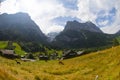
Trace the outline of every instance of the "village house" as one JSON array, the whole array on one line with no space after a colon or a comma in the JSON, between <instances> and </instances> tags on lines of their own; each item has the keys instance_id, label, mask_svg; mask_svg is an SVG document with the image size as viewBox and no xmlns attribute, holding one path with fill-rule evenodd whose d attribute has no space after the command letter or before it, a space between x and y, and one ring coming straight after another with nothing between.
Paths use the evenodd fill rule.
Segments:
<instances>
[{"instance_id":1,"label":"village house","mask_svg":"<svg viewBox=\"0 0 120 80\"><path fill-rule=\"evenodd\" d=\"M77 54L79 56L84 54L84 51L78 51Z\"/></svg>"},{"instance_id":2,"label":"village house","mask_svg":"<svg viewBox=\"0 0 120 80\"><path fill-rule=\"evenodd\" d=\"M39 60L45 60L45 61L49 60L49 57L46 55L40 54L39 56Z\"/></svg>"},{"instance_id":3,"label":"village house","mask_svg":"<svg viewBox=\"0 0 120 80\"><path fill-rule=\"evenodd\" d=\"M58 59L58 53L54 53L49 56L51 61L52 60Z\"/></svg>"},{"instance_id":4,"label":"village house","mask_svg":"<svg viewBox=\"0 0 120 80\"><path fill-rule=\"evenodd\" d=\"M80 51L76 52L72 50L65 50L67 51L63 51L62 58L63 56L63 59L71 58L79 56L83 54L84 52L85 51Z\"/></svg>"},{"instance_id":5,"label":"village house","mask_svg":"<svg viewBox=\"0 0 120 80\"><path fill-rule=\"evenodd\" d=\"M12 59L20 57L16 54L15 54L14 50L0 50L0 55L4 57Z\"/></svg>"},{"instance_id":6,"label":"village house","mask_svg":"<svg viewBox=\"0 0 120 80\"><path fill-rule=\"evenodd\" d=\"M66 50L68 51L63 51L62 58L63 56L63 60L64 59L75 57L77 56L77 53L75 51L71 50Z\"/></svg>"}]
</instances>

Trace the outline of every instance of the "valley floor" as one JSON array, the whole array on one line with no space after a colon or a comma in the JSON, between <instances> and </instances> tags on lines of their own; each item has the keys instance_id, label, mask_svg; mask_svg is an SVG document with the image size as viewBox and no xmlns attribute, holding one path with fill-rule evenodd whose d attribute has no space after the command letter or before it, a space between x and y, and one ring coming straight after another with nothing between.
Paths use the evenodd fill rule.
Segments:
<instances>
[{"instance_id":1,"label":"valley floor","mask_svg":"<svg viewBox=\"0 0 120 80\"><path fill-rule=\"evenodd\" d=\"M120 46L116 46L118 47L115 47L101 51L100 51L93 53L92 53L78 57L65 60L62 61L64 64L65 65L59 64L57 60L45 62L45 61L26 62L24 62L19 60L21 64L17 64L14 60L11 60L0 57L0 80L95 80L96 76L98 79L99 80L120 80Z\"/></svg>"}]
</instances>

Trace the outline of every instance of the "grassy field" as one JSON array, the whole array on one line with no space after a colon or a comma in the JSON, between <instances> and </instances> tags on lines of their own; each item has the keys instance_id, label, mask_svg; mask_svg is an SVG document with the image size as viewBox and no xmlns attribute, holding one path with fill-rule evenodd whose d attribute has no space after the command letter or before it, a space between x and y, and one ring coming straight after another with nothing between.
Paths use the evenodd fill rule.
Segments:
<instances>
[{"instance_id":1,"label":"grassy field","mask_svg":"<svg viewBox=\"0 0 120 80\"><path fill-rule=\"evenodd\" d=\"M94 53L88 54L78 57L70 59L64 60L63 61L64 65L60 65L57 60L45 62L46 61L25 62L18 60L22 63L20 64L15 64L17 63L13 60L11 60L0 57L0 80L95 80L95 78L98 74L98 80L120 80L120 46L116 46L118 47L115 47L101 51L96 52Z\"/></svg>"}]
</instances>

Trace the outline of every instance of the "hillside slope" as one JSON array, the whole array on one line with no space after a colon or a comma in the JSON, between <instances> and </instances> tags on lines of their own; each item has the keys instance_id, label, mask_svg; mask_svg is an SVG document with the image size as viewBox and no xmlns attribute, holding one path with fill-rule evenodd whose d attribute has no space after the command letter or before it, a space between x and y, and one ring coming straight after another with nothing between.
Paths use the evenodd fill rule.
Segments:
<instances>
[{"instance_id":1,"label":"hillside slope","mask_svg":"<svg viewBox=\"0 0 120 80\"><path fill-rule=\"evenodd\" d=\"M62 65L58 64L58 61L50 61L46 62L42 61L30 62L22 62L21 60L21 65L17 64L16 63L14 60L10 60L0 57L0 71L4 72L7 74L0 73L0 80L1 80L1 75L8 75L10 79L6 79L9 80L11 80L11 78L14 78L18 80L95 80L95 78L98 74L98 79L101 80L120 80L120 46L116 46L118 47L115 47L101 51L96 52L94 53L88 54L78 57L70 59L64 60L63 61L64 65ZM4 76L3 76L4 78L6 77Z\"/></svg>"}]
</instances>

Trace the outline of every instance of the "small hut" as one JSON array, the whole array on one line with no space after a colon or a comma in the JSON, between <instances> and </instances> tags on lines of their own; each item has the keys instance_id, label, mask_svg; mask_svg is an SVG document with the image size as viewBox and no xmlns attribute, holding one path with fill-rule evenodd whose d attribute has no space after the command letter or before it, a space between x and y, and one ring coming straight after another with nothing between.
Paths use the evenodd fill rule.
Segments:
<instances>
[{"instance_id":1,"label":"small hut","mask_svg":"<svg viewBox=\"0 0 120 80\"><path fill-rule=\"evenodd\" d=\"M62 57L65 59L75 57L77 56L77 53L75 51L71 50L66 50L68 51L64 51Z\"/></svg>"},{"instance_id":2,"label":"small hut","mask_svg":"<svg viewBox=\"0 0 120 80\"><path fill-rule=\"evenodd\" d=\"M4 57L12 59L17 58L19 57L17 56L19 55L15 54L14 50L0 50L0 55Z\"/></svg>"},{"instance_id":3,"label":"small hut","mask_svg":"<svg viewBox=\"0 0 120 80\"><path fill-rule=\"evenodd\" d=\"M41 54L39 56L39 60L45 60L45 61L49 60L49 57L47 55Z\"/></svg>"},{"instance_id":4,"label":"small hut","mask_svg":"<svg viewBox=\"0 0 120 80\"><path fill-rule=\"evenodd\" d=\"M78 51L77 54L79 56L84 54L84 51Z\"/></svg>"}]
</instances>

